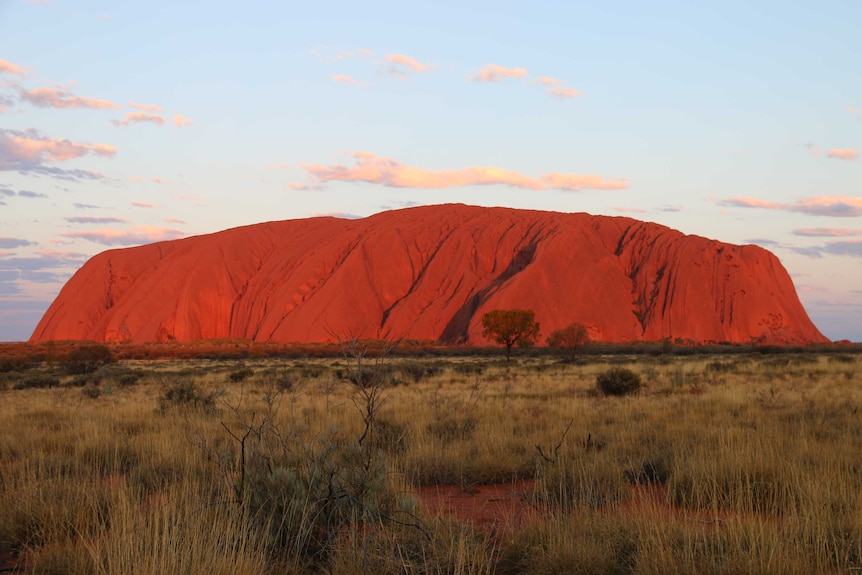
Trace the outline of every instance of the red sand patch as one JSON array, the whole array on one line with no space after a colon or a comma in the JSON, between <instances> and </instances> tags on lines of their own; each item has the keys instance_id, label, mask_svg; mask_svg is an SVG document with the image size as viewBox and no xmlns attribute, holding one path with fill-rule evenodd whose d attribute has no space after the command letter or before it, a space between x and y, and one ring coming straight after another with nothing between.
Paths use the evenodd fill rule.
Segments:
<instances>
[{"instance_id":1,"label":"red sand patch","mask_svg":"<svg viewBox=\"0 0 862 575\"><path fill-rule=\"evenodd\" d=\"M467 487L445 485L419 488L418 495L423 505L432 513L449 515L461 521L475 526L497 531L504 531L519 527L525 522L535 517L535 510L529 503L534 485L534 480L524 480L505 484L480 484Z\"/></svg>"}]
</instances>

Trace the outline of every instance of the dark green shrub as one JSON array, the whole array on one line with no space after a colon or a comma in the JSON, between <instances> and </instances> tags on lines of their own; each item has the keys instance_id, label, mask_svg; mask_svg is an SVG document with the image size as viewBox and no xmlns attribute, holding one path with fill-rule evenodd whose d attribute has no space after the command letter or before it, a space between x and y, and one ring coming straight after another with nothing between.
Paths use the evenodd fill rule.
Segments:
<instances>
[{"instance_id":1,"label":"dark green shrub","mask_svg":"<svg viewBox=\"0 0 862 575\"><path fill-rule=\"evenodd\" d=\"M433 377L441 373L442 369L439 365L429 364L418 361L402 362L398 367L399 371L404 379L417 383L428 377Z\"/></svg>"},{"instance_id":2,"label":"dark green shrub","mask_svg":"<svg viewBox=\"0 0 862 575\"><path fill-rule=\"evenodd\" d=\"M234 383L238 383L244 381L250 377L254 375L254 370L250 368L242 368L238 370L233 372L229 376L230 381Z\"/></svg>"},{"instance_id":3,"label":"dark green shrub","mask_svg":"<svg viewBox=\"0 0 862 575\"><path fill-rule=\"evenodd\" d=\"M215 400L221 395L221 391L214 391L207 393L191 380L186 380L166 386L163 390L159 398L159 406L161 411L165 411L173 407L180 408L188 408L201 409L207 411L211 411L215 409Z\"/></svg>"},{"instance_id":4,"label":"dark green shrub","mask_svg":"<svg viewBox=\"0 0 862 575\"><path fill-rule=\"evenodd\" d=\"M62 367L71 375L91 373L95 371L100 367L104 365L117 362L109 348L103 345L89 345L72 350L61 363Z\"/></svg>"},{"instance_id":5,"label":"dark green shrub","mask_svg":"<svg viewBox=\"0 0 862 575\"><path fill-rule=\"evenodd\" d=\"M457 363L453 366L453 370L457 373L464 375L474 375L478 376L484 374L485 366L479 363L466 362L464 363Z\"/></svg>"},{"instance_id":6,"label":"dark green shrub","mask_svg":"<svg viewBox=\"0 0 862 575\"><path fill-rule=\"evenodd\" d=\"M13 384L13 389L17 390L30 389L40 389L58 387L60 383L59 379L55 377L46 375L35 375L18 381Z\"/></svg>"},{"instance_id":7,"label":"dark green shrub","mask_svg":"<svg viewBox=\"0 0 862 575\"><path fill-rule=\"evenodd\" d=\"M80 374L75 376L66 383L67 387L83 387L89 384L96 384L97 380L93 376L92 374Z\"/></svg>"},{"instance_id":8,"label":"dark green shrub","mask_svg":"<svg viewBox=\"0 0 862 575\"><path fill-rule=\"evenodd\" d=\"M346 378L354 385L361 388L365 388L376 385L389 385L395 383L391 366L385 365L377 365L379 366L357 369L352 371Z\"/></svg>"},{"instance_id":9,"label":"dark green shrub","mask_svg":"<svg viewBox=\"0 0 862 575\"><path fill-rule=\"evenodd\" d=\"M629 369L621 367L613 367L599 374L596 379L596 386L604 395L619 396L630 395L636 393L641 386L641 380L638 374Z\"/></svg>"},{"instance_id":10,"label":"dark green shrub","mask_svg":"<svg viewBox=\"0 0 862 575\"><path fill-rule=\"evenodd\" d=\"M136 385L144 376L144 374L140 372L134 371L130 371L120 375L117 379L117 384L122 387L127 387Z\"/></svg>"},{"instance_id":11,"label":"dark green shrub","mask_svg":"<svg viewBox=\"0 0 862 575\"><path fill-rule=\"evenodd\" d=\"M18 357L13 357L11 358L6 358L0 359L0 373L7 373L13 371L25 371L36 364L28 358Z\"/></svg>"},{"instance_id":12,"label":"dark green shrub","mask_svg":"<svg viewBox=\"0 0 862 575\"><path fill-rule=\"evenodd\" d=\"M81 397L88 399L96 399L101 396L101 388L96 385L87 385L81 389Z\"/></svg>"}]
</instances>

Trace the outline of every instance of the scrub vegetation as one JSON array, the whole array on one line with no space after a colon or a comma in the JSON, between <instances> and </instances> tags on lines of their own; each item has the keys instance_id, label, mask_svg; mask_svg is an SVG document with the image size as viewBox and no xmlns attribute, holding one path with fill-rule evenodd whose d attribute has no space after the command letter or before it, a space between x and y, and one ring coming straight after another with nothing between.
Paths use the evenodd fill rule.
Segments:
<instances>
[{"instance_id":1,"label":"scrub vegetation","mask_svg":"<svg viewBox=\"0 0 862 575\"><path fill-rule=\"evenodd\" d=\"M211 574L356 573L499 574L850 573L862 569L862 357L854 349L781 352L775 349L714 354L700 352L628 354L522 352L506 362L501 354L401 356L386 344L350 341L336 357L212 359L116 359L117 353L77 354L71 367L58 356L16 360L7 354L0 365L0 567L8 572L47 574ZM492 485L509 495L507 506L489 520L466 503ZM437 485L457 492L466 509L434 507L429 497Z\"/></svg>"}]
</instances>

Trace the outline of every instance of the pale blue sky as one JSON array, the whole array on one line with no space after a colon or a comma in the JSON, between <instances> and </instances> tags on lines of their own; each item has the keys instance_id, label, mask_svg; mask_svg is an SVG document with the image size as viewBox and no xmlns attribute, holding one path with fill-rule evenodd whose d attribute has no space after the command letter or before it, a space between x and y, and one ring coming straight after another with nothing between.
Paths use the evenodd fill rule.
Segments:
<instances>
[{"instance_id":1,"label":"pale blue sky","mask_svg":"<svg viewBox=\"0 0 862 575\"><path fill-rule=\"evenodd\" d=\"M389 208L449 202L629 216L731 243L759 243L775 252L790 272L811 318L829 338L862 341L862 117L862 5L858 2L524 2L243 2L153 2L142 3L0 0L0 340L26 340L64 281L90 256L104 249L216 231L244 224L330 213L364 216Z\"/></svg>"}]
</instances>

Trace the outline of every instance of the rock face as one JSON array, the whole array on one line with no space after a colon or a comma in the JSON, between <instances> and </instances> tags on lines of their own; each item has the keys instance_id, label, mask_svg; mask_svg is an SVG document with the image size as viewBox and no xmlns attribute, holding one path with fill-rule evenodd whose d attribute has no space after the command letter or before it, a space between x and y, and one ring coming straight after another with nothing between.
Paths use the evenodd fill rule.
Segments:
<instances>
[{"instance_id":1,"label":"rock face","mask_svg":"<svg viewBox=\"0 0 862 575\"><path fill-rule=\"evenodd\" d=\"M328 217L264 223L207 235L100 253L88 261L66 284L37 327L30 341L81 339L112 342L189 341L219 337L288 342L332 341L334 336L403 338L483 345L481 315L496 308L533 309L542 328L542 338L574 321L584 323L595 341L682 339L697 342L751 342L799 344L827 341L809 319L784 268L773 254L759 247L729 245L628 218L452 205L441 205L386 212L356 221Z\"/></svg>"}]
</instances>

